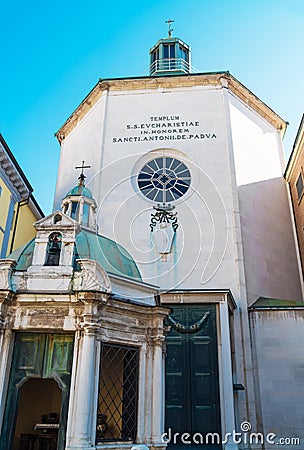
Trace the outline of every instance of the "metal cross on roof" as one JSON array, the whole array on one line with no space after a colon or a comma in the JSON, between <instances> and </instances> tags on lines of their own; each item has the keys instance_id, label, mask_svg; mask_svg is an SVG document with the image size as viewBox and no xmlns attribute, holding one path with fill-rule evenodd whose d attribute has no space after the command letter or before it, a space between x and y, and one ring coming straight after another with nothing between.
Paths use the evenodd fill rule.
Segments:
<instances>
[{"instance_id":1,"label":"metal cross on roof","mask_svg":"<svg viewBox=\"0 0 304 450\"><path fill-rule=\"evenodd\" d=\"M168 24L168 37L171 38L172 36L173 28L171 26L172 23L174 23L174 20L169 19L166 21L164 22Z\"/></svg>"},{"instance_id":2,"label":"metal cross on roof","mask_svg":"<svg viewBox=\"0 0 304 450\"><path fill-rule=\"evenodd\" d=\"M82 169L80 176L78 178L80 181L81 182L83 183L85 178L87 177L83 174L84 169L92 167L89 165L85 165L85 163L86 162L82 161L82 165L80 166L75 166L75 169Z\"/></svg>"}]
</instances>

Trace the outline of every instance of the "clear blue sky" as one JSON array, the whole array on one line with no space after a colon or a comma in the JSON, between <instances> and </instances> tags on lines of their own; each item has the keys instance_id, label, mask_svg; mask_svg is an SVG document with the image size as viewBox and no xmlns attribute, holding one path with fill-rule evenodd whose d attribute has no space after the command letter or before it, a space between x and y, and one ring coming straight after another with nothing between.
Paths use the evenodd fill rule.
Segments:
<instances>
[{"instance_id":1,"label":"clear blue sky","mask_svg":"<svg viewBox=\"0 0 304 450\"><path fill-rule=\"evenodd\" d=\"M32 0L28 1L3 2L1 10L0 45L1 63L1 88L0 131L6 140L33 187L35 196L46 214L51 212L60 150L54 134L100 78L148 75L148 50L158 39L167 35L166 18L175 19L173 35L181 38L192 47L192 64L201 72L228 70L284 119L290 122L285 140L285 154L289 155L304 108L303 76L304 72L303 44L304 24L304 0L192 0L184 1L178 0L80 1L61 0L43 1Z\"/></svg>"}]
</instances>

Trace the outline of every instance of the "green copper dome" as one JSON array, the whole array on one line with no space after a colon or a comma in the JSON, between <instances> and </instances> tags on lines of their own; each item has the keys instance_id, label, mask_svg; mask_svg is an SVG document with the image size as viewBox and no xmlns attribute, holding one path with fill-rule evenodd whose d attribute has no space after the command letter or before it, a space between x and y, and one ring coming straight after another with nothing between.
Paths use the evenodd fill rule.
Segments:
<instances>
[{"instance_id":1,"label":"green copper dome","mask_svg":"<svg viewBox=\"0 0 304 450\"><path fill-rule=\"evenodd\" d=\"M135 262L128 252L120 245L108 238L86 230L81 230L76 237L76 257L80 259L90 259L98 262L103 269L108 273L135 279L142 280L139 270ZM12 259L16 261L17 264L15 270L24 271L28 269L32 262L35 240L34 238L26 245L16 250L8 256L8 259Z\"/></svg>"},{"instance_id":2,"label":"green copper dome","mask_svg":"<svg viewBox=\"0 0 304 450\"><path fill-rule=\"evenodd\" d=\"M84 196L88 198L93 199L92 192L83 185L77 185L66 194L65 198L71 196Z\"/></svg>"}]
</instances>

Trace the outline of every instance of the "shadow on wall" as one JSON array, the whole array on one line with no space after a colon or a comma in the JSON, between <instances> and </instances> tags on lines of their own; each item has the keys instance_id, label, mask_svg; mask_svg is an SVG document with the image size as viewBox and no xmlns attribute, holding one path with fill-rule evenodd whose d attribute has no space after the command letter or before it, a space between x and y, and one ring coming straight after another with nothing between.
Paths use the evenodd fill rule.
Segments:
<instances>
[{"instance_id":1,"label":"shadow on wall","mask_svg":"<svg viewBox=\"0 0 304 450\"><path fill-rule=\"evenodd\" d=\"M286 181L281 177L239 186L238 191L245 271L247 293L249 306L260 296L302 301L300 278L296 253L295 240L292 227L291 213L288 200Z\"/></svg>"}]
</instances>

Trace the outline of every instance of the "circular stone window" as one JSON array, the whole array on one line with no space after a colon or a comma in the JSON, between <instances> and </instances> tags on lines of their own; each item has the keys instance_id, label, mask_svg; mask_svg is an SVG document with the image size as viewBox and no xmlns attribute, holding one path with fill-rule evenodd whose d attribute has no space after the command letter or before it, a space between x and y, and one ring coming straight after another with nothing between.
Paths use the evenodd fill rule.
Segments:
<instances>
[{"instance_id":1,"label":"circular stone window","mask_svg":"<svg viewBox=\"0 0 304 450\"><path fill-rule=\"evenodd\" d=\"M177 200L187 192L190 186L191 180L190 171L184 163L172 157L158 157L146 163L139 173L137 182L140 190L147 198L158 203L167 203Z\"/></svg>"}]
</instances>

